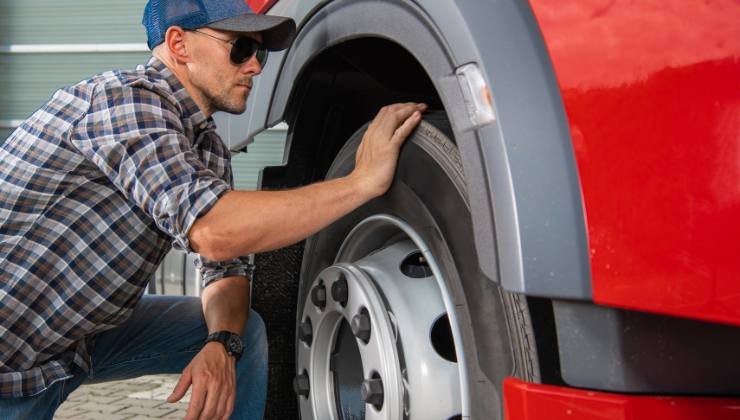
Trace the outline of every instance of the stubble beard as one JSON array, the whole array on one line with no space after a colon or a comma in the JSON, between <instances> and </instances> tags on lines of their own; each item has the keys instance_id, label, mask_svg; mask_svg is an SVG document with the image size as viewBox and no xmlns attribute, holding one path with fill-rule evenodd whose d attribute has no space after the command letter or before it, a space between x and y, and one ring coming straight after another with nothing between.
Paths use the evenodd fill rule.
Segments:
<instances>
[{"instance_id":1,"label":"stubble beard","mask_svg":"<svg viewBox=\"0 0 740 420\"><path fill-rule=\"evenodd\" d=\"M207 101L211 108L212 112L219 111L227 112L233 114L242 114L246 109L246 96L242 100L240 96L234 96L232 89L236 86L220 86L215 89L210 89L206 79L199 77L196 73L190 76L191 83L199 89L203 98ZM252 85L250 78L238 82L238 83Z\"/></svg>"},{"instance_id":2,"label":"stubble beard","mask_svg":"<svg viewBox=\"0 0 740 420\"><path fill-rule=\"evenodd\" d=\"M207 93L206 97L215 111L221 111L233 114L242 114L246 108L246 98L241 101L230 96L228 90L224 89L223 91L216 94Z\"/></svg>"}]
</instances>

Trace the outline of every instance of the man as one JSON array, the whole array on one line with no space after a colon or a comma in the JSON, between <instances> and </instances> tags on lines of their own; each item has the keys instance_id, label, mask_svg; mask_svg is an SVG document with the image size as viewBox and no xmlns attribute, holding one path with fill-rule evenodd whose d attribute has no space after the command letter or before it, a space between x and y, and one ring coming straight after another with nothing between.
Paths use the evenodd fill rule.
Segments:
<instances>
[{"instance_id":1,"label":"man","mask_svg":"<svg viewBox=\"0 0 740 420\"><path fill-rule=\"evenodd\" d=\"M355 170L348 176L290 191L270 192L234 192L228 150L215 131L212 112L242 113L255 76L260 74L267 50L287 49L295 33L295 23L287 18L255 15L242 0L149 0L143 19L153 56L147 64L132 71L107 72L55 93L49 102L27 119L0 148L0 409L0 419L49 418L69 394L82 383L123 379L146 374L183 372L168 402L179 401L189 388L193 389L186 418L262 418L265 398L267 353L264 327L258 315L249 309L251 267L242 256L282 247L306 238L365 202L384 193L391 183L401 145L420 120L424 104L397 104L383 108L370 126L357 153ZM171 245L200 254L197 263L205 285L201 298L141 295L147 283Z\"/></svg>"}]
</instances>

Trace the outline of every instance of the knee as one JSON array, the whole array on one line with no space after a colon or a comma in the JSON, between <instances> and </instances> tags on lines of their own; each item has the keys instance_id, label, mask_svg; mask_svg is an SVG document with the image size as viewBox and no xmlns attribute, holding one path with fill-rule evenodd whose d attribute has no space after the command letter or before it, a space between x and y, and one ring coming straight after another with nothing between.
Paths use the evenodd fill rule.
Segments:
<instances>
[{"instance_id":1,"label":"knee","mask_svg":"<svg viewBox=\"0 0 740 420\"><path fill-rule=\"evenodd\" d=\"M268 347L266 329L264 322L260 315L255 311L250 309L250 315L243 335L245 347L245 352L252 354L255 358L267 361Z\"/></svg>"}]
</instances>

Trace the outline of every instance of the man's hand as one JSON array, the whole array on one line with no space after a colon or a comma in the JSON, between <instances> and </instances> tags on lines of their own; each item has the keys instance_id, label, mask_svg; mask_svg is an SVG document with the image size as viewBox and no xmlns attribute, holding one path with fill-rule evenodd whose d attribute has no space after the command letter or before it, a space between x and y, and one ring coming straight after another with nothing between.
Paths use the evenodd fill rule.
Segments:
<instances>
[{"instance_id":1,"label":"man's hand","mask_svg":"<svg viewBox=\"0 0 740 420\"><path fill-rule=\"evenodd\" d=\"M408 103L394 104L383 107L368 127L357 151L355 168L350 176L356 179L372 197L380 196L387 191L393 180L401 147L406 139L421 120L421 114L428 107L424 104Z\"/></svg>"},{"instance_id":2,"label":"man's hand","mask_svg":"<svg viewBox=\"0 0 740 420\"><path fill-rule=\"evenodd\" d=\"M208 342L184 370L172 394L167 398L167 402L173 403L179 401L184 395L192 383L192 394L185 419L189 420L222 419L228 419L233 410L235 400L236 384L235 359L227 353L223 345L218 342Z\"/></svg>"}]
</instances>

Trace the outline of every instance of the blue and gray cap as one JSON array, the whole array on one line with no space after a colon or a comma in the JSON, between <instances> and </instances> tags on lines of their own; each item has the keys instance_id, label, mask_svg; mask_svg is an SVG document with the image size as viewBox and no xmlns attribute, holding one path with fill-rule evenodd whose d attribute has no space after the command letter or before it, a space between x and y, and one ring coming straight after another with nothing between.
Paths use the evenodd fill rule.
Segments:
<instances>
[{"instance_id":1,"label":"blue and gray cap","mask_svg":"<svg viewBox=\"0 0 740 420\"><path fill-rule=\"evenodd\" d=\"M257 14L248 6L245 0L149 0L145 8L142 23L146 28L149 48L152 49L163 42L167 29L171 26L178 26L184 29L195 29L204 27L235 32L262 32L262 44L264 48L273 51L283 50L289 47L296 33L296 26L293 19L285 17Z\"/></svg>"}]
</instances>

